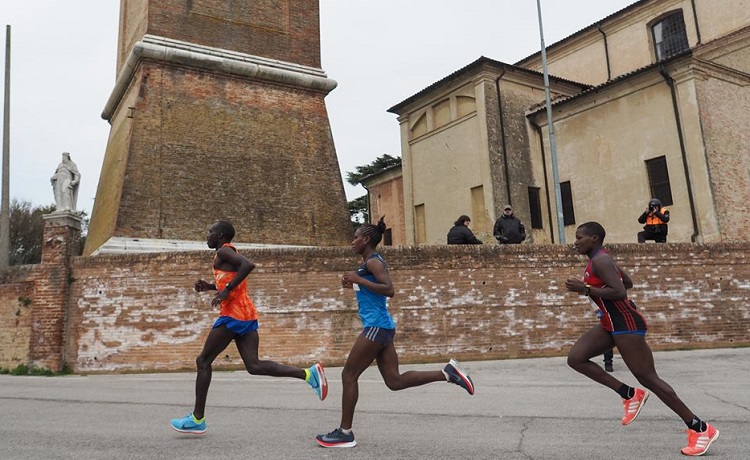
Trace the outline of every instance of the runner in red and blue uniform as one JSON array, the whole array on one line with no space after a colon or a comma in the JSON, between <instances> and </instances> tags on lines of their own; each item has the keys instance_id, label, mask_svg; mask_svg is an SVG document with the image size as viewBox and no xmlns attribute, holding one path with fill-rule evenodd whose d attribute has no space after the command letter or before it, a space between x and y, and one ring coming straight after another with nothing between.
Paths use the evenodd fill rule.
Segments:
<instances>
[{"instance_id":1,"label":"runner in red and blue uniform","mask_svg":"<svg viewBox=\"0 0 750 460\"><path fill-rule=\"evenodd\" d=\"M700 419L684 404L670 385L659 377L655 369L652 352L645 339L647 324L634 303L627 298L627 289L633 288L633 282L602 246L606 234L604 229L598 222L587 222L577 228L574 246L580 254L585 254L590 260L585 270L583 280L569 279L565 282L567 290L585 295L601 313L600 323L584 334L573 346L568 355L568 366L593 380L612 389L622 397L625 411L621 423L626 426L635 420L649 396L649 391L629 386L618 380L590 360L616 345L625 364L640 383L658 397L684 421L688 428L688 445L681 450L683 454L693 456L703 455L709 447L719 436L719 430Z\"/></svg>"}]
</instances>

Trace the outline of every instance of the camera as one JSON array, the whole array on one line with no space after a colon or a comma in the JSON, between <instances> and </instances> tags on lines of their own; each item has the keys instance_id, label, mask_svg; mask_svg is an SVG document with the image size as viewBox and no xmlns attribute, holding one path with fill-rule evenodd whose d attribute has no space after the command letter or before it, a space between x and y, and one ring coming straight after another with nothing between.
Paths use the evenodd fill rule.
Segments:
<instances>
[{"instance_id":1,"label":"camera","mask_svg":"<svg viewBox=\"0 0 750 460\"><path fill-rule=\"evenodd\" d=\"M654 212L656 208L653 206L649 206L649 210L650 212Z\"/></svg>"}]
</instances>

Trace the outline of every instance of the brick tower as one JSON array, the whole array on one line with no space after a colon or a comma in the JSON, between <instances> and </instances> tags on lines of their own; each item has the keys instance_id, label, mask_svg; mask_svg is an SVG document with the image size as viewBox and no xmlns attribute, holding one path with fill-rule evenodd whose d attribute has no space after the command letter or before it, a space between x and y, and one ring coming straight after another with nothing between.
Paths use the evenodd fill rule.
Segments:
<instances>
[{"instance_id":1,"label":"brick tower","mask_svg":"<svg viewBox=\"0 0 750 460\"><path fill-rule=\"evenodd\" d=\"M319 0L121 0L116 84L101 116L112 124L92 214L84 254L91 254L116 239L139 239L204 241L209 224L220 218L232 221L237 229L236 242L303 245L336 245L348 243L352 230L324 98L337 85L320 69Z\"/></svg>"}]
</instances>

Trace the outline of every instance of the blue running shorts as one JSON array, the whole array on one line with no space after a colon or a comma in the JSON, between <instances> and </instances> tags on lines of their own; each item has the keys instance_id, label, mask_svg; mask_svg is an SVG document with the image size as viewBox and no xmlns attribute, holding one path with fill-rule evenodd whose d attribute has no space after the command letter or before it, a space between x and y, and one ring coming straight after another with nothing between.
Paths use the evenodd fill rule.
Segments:
<instances>
[{"instance_id":1,"label":"blue running shorts","mask_svg":"<svg viewBox=\"0 0 750 460\"><path fill-rule=\"evenodd\" d=\"M221 316L214 322L213 328L217 328L225 324L227 329L241 336L242 336L252 331L257 331L259 326L257 320L245 321L238 320L228 316Z\"/></svg>"}]
</instances>

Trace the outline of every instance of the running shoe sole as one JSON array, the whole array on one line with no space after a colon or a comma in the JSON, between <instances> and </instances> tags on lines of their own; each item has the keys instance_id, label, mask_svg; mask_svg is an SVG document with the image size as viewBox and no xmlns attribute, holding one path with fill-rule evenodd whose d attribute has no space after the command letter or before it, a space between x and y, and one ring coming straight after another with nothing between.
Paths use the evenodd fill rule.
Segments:
<instances>
[{"instance_id":1,"label":"running shoe sole","mask_svg":"<svg viewBox=\"0 0 750 460\"><path fill-rule=\"evenodd\" d=\"M313 367L317 374L318 383L320 387L319 397L321 401L325 400L327 396L328 392L328 384L324 369L321 363L316 363Z\"/></svg>"},{"instance_id":2,"label":"running shoe sole","mask_svg":"<svg viewBox=\"0 0 750 460\"><path fill-rule=\"evenodd\" d=\"M190 430L178 428L173 425L170 422L170 427L174 430L178 432L188 434L201 435L205 433L206 431L206 427L201 430Z\"/></svg>"},{"instance_id":3,"label":"running shoe sole","mask_svg":"<svg viewBox=\"0 0 750 460\"><path fill-rule=\"evenodd\" d=\"M682 454L688 456L703 456L708 450L712 443L718 439L720 435L720 433L718 429L716 429L716 434L713 438L709 439L709 440L703 452L696 454L685 454L685 453L681 451Z\"/></svg>"},{"instance_id":4,"label":"running shoe sole","mask_svg":"<svg viewBox=\"0 0 750 460\"><path fill-rule=\"evenodd\" d=\"M451 382L457 384L465 389L470 395L474 395L474 387L473 383L467 373L463 371L458 363L455 359L451 359L448 365L452 368L455 373L455 375L459 378L461 382Z\"/></svg>"},{"instance_id":5,"label":"running shoe sole","mask_svg":"<svg viewBox=\"0 0 750 460\"><path fill-rule=\"evenodd\" d=\"M319 445L325 448L351 448L357 445L356 439L350 442L345 442L331 443L318 439L316 439Z\"/></svg>"}]
</instances>

